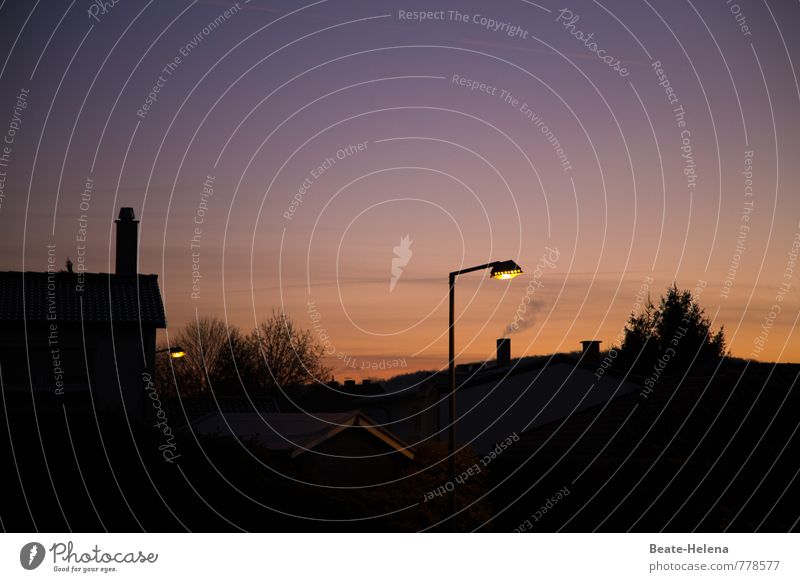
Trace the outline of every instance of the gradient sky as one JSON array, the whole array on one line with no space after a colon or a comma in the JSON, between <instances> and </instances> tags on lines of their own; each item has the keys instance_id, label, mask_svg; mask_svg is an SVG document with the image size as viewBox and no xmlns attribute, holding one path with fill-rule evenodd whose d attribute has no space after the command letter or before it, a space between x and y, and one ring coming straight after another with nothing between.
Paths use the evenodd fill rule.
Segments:
<instances>
[{"instance_id":1,"label":"gradient sky","mask_svg":"<svg viewBox=\"0 0 800 582\"><path fill-rule=\"evenodd\" d=\"M644 282L655 299L673 281L685 288L703 287L699 299L716 326L724 324L733 356L750 357L757 337L767 329L762 361L800 361L797 333L799 268L787 273L788 256L800 232L800 91L793 65L800 64L800 6L795 2L549 2L515 0L472 2L215 1L143 3L123 0L92 19L88 0L52 5L9 0L0 5L4 62L0 71L0 132L7 133L21 89L30 91L13 141L0 210L0 269L45 271L47 244L55 242L59 261L77 256L78 217L88 215L86 267L93 272L113 270L112 221L121 206L132 206L141 221L140 272L159 274L171 334L197 315L215 315L248 330L275 308L284 308L300 326L326 332L336 377L382 376L447 364L447 272L491 260L516 259L528 273L510 282L493 281L481 272L459 278L457 291L459 361L488 357L530 289L533 317L513 336L513 356L576 350L584 338L615 342ZM390 293L393 250L408 234L411 257ZM418 22L400 16L414 10L443 11L444 19ZM659 60L678 102L671 105L653 64ZM745 152L752 152L752 197L745 196ZM208 175L214 180L201 225L196 224ZM136 114L162 76L157 100L144 116ZM452 81L456 75L497 89L471 90ZM592 49L619 60L626 77L601 61ZM683 146L690 147L696 182L688 181ZM79 208L88 177L94 185L88 210ZM789 286L774 317L769 317L782 283ZM193 270L200 271L199 298L192 298ZM495 31L481 24L481 16L507 25ZM307 189L292 212L289 207L305 181ZM679 128L674 109L683 106L685 126ZM450 17L453 9L467 15L467 23ZM199 250L189 243L199 227ZM170 75L162 71L181 56ZM551 140L564 150L560 161ZM519 101L503 100L503 89Z\"/></svg>"}]
</instances>

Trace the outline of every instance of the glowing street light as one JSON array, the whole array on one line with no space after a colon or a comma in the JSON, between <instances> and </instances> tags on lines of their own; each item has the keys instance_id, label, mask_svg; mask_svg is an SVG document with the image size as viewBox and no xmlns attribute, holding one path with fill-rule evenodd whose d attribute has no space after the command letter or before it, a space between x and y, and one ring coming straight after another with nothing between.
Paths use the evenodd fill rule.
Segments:
<instances>
[{"instance_id":1,"label":"glowing street light","mask_svg":"<svg viewBox=\"0 0 800 582\"><path fill-rule=\"evenodd\" d=\"M507 261L497 262L492 265L492 270L490 275L492 278L504 280L507 279L512 279L523 273L523 270L513 261L509 260Z\"/></svg>"},{"instance_id":2,"label":"glowing street light","mask_svg":"<svg viewBox=\"0 0 800 582\"><path fill-rule=\"evenodd\" d=\"M455 281L457 276L472 272L491 268L491 278L503 280L513 279L524 272L514 260L506 260L489 263L452 272L449 275L450 296L449 301L449 365L450 387L449 407L450 411L448 473L451 484L455 479L455 426L456 408L455 341L454 325L455 321ZM449 502L451 518L455 520L456 507L455 496L455 488L449 494ZM455 529L453 520L451 526Z\"/></svg>"},{"instance_id":3,"label":"glowing street light","mask_svg":"<svg viewBox=\"0 0 800 582\"><path fill-rule=\"evenodd\" d=\"M178 359L183 358L187 353L180 347L174 346L176 347L165 348L160 350L156 350L155 354L161 353L165 353L165 352L169 354L170 358L174 359Z\"/></svg>"}]
</instances>

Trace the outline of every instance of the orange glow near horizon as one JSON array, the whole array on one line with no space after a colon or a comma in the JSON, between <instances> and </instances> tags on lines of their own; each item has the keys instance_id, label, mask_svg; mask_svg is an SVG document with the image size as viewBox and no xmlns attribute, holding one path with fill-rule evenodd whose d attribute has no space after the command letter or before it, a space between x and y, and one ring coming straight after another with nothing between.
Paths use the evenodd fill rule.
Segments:
<instances>
[{"instance_id":1,"label":"orange glow near horizon","mask_svg":"<svg viewBox=\"0 0 800 582\"><path fill-rule=\"evenodd\" d=\"M700 3L695 7L619 2L607 11L590 2L575 13L592 42L621 61L621 70L607 66L560 22L558 13L529 3L443 0L443 6L516 24L530 33L525 39L457 20L414 22L399 18L396 2L318 3L288 13L290 2L268 14L249 4L203 40L203 46L179 64L175 53L221 12L219 2L197 2L183 19L171 2L143 12L124 2L89 37L73 65L67 62L84 36L82 29L65 25L51 41L49 28L27 29L4 77L2 114L23 116L0 197L0 245L4 270L47 271L51 244L58 269L71 256L78 272L114 272L114 220L121 206L134 208L139 224L139 271L158 274L171 336L196 317L215 316L248 332L279 309L322 344L336 377L386 377L419 369L441 369L447 365L448 273L513 257L526 273L498 267L508 286L491 281L488 268L458 279L456 290L456 346L458 363L493 358L496 338L511 336L513 357L580 350L580 340L602 339L604 349L619 343L627 318L650 296L655 302L672 283L694 292L716 330L723 325L732 356L763 361L800 362L798 337L800 222L800 91L790 63L800 63L800 42L765 32L797 17L798 6L782 3L747 14L754 38L743 38L726 3ZM15 87L28 87L39 46L46 47L29 99ZM137 22L122 51L114 23ZM162 42L147 36L174 21ZM50 81L64 78L60 93Z\"/></svg>"}]
</instances>

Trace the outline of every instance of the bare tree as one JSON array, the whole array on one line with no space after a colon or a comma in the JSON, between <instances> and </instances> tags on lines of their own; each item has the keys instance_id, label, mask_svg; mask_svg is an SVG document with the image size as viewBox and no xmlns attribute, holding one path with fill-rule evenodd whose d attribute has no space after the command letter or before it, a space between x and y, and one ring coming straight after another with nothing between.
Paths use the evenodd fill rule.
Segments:
<instances>
[{"instance_id":1,"label":"bare tree","mask_svg":"<svg viewBox=\"0 0 800 582\"><path fill-rule=\"evenodd\" d=\"M243 335L237 327L227 325L218 318L204 317L187 325L176 334L171 343L182 348L187 354L181 359L158 358L156 364L156 380L162 394L198 395L212 392L241 395L243 390L254 392L270 392L328 377L331 369L323 365L324 349L310 330L300 330L284 312L273 311L271 315L247 336Z\"/></svg>"},{"instance_id":2,"label":"bare tree","mask_svg":"<svg viewBox=\"0 0 800 582\"><path fill-rule=\"evenodd\" d=\"M324 348L315 338L311 331L298 328L290 318L282 311L273 311L271 315L254 330L246 339L249 375L259 388L272 391L327 378L331 370L323 364Z\"/></svg>"},{"instance_id":3,"label":"bare tree","mask_svg":"<svg viewBox=\"0 0 800 582\"><path fill-rule=\"evenodd\" d=\"M164 392L172 394L191 395L225 390L237 380L234 360L243 343L240 331L235 327L226 325L222 320L214 317L204 317L188 324L177 333L171 342L173 347L178 346L184 350L185 356L179 359L158 358L156 368L156 378Z\"/></svg>"}]
</instances>

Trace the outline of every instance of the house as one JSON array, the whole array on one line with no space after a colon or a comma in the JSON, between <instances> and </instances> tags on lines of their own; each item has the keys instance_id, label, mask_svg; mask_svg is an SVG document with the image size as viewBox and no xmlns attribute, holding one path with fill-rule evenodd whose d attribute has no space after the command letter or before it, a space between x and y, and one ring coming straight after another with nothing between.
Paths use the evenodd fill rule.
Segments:
<instances>
[{"instance_id":1,"label":"house","mask_svg":"<svg viewBox=\"0 0 800 582\"><path fill-rule=\"evenodd\" d=\"M606 374L596 375L597 363L586 363L585 353L580 359L561 354L545 357L510 359L510 339L498 341L498 361L458 366L456 381L456 436L459 446L468 445L479 454L485 454L510 436L561 419L625 394L640 391L641 385ZM378 399L362 400L356 403L365 412L412 444L425 439L444 441L448 438L450 385L448 373L435 373L419 385ZM596 344L587 347L591 351Z\"/></svg>"},{"instance_id":2,"label":"house","mask_svg":"<svg viewBox=\"0 0 800 582\"><path fill-rule=\"evenodd\" d=\"M49 253L47 272L0 272L0 367L4 391L11 398L33 394L39 403L61 403L68 406L93 406L99 409L123 408L130 418L141 418L144 412L145 387L152 375L156 350L156 330L166 326L164 309L156 275L137 274L138 224L132 208L121 208L116 225L116 272L112 273L73 272L70 264L65 271L57 271L55 252Z\"/></svg>"},{"instance_id":3,"label":"house","mask_svg":"<svg viewBox=\"0 0 800 582\"><path fill-rule=\"evenodd\" d=\"M682 371L662 379L655 392L630 392L556 421L530 428L492 464L492 505L497 508L490 526L496 531L571 531L632 532L673 531L786 532L797 528L800 463L797 456L800 419L800 364L764 363L726 358L712 376L692 376ZM553 511L543 505L565 486L570 493Z\"/></svg>"},{"instance_id":4,"label":"house","mask_svg":"<svg viewBox=\"0 0 800 582\"><path fill-rule=\"evenodd\" d=\"M233 436L244 443L250 441L269 452L272 458L304 479L316 484L344 486L356 486L380 483L400 475L402 470L415 458L412 449L389 431L358 411L330 413L226 413L214 412L192 423L192 430L201 435Z\"/></svg>"}]
</instances>

